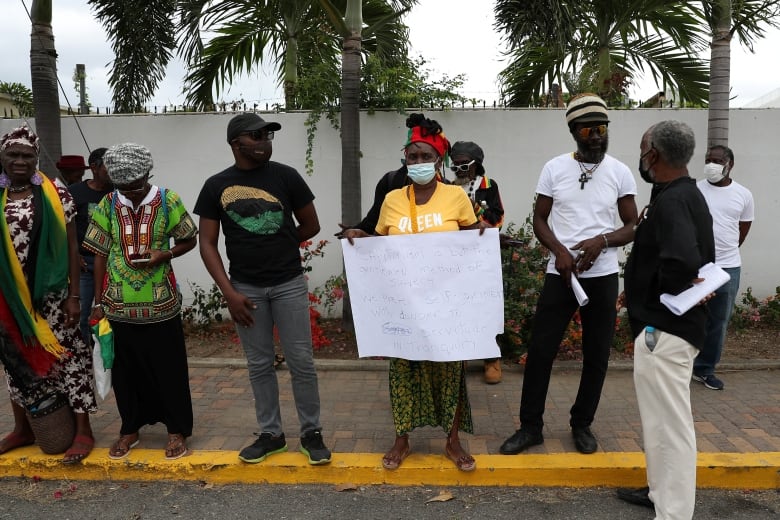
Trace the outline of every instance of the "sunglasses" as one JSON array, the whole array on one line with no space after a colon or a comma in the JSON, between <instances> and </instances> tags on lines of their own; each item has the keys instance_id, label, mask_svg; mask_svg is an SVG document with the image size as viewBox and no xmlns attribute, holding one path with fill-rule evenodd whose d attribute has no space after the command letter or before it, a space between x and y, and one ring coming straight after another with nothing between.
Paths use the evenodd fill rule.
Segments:
<instances>
[{"instance_id":1,"label":"sunglasses","mask_svg":"<svg viewBox=\"0 0 780 520\"><path fill-rule=\"evenodd\" d=\"M456 173L459 172L467 172L470 168L475 162L475 160L470 161L470 162L458 165L453 164L450 167L451 170Z\"/></svg>"},{"instance_id":2,"label":"sunglasses","mask_svg":"<svg viewBox=\"0 0 780 520\"><path fill-rule=\"evenodd\" d=\"M591 135L591 134L595 133L600 136L606 135L608 130L608 125L604 124L594 126L582 128L578 130L580 137L584 139L588 139Z\"/></svg>"},{"instance_id":3,"label":"sunglasses","mask_svg":"<svg viewBox=\"0 0 780 520\"><path fill-rule=\"evenodd\" d=\"M274 131L262 130L254 130L254 131L242 133L241 135L247 135L252 139L256 141L261 141L266 140L270 141L274 139Z\"/></svg>"}]
</instances>

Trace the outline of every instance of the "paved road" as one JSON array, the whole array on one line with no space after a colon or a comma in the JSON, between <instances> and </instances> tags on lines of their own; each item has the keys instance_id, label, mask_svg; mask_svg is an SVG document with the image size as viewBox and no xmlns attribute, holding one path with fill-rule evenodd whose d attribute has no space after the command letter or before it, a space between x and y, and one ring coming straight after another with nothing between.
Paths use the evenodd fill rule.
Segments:
<instances>
[{"instance_id":1,"label":"paved road","mask_svg":"<svg viewBox=\"0 0 780 520\"><path fill-rule=\"evenodd\" d=\"M51 481L33 482L27 479L0 479L0 519L117 520L139 519L148 520L177 518L188 519L339 519L383 520L398 519L511 519L524 518L555 519L559 518L613 520L620 519L649 520L653 518L652 510L626 504L616 499L614 489L451 487L447 488L372 486L340 491L336 487L319 485L303 486L240 485L214 486L185 483L158 482L146 483ZM696 518L763 520L780 517L780 495L775 491L750 492L744 491L700 490L697 497ZM443 502L429 501L443 493L449 493L453 499Z\"/></svg>"}]
</instances>

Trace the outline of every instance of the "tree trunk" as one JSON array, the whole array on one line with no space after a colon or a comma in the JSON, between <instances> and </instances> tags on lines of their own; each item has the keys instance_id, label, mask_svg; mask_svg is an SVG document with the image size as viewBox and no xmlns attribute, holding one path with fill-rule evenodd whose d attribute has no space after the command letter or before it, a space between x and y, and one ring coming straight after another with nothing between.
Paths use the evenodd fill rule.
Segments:
<instances>
[{"instance_id":1,"label":"tree trunk","mask_svg":"<svg viewBox=\"0 0 780 520\"><path fill-rule=\"evenodd\" d=\"M343 44L342 71L341 126L342 163L341 182L341 207L342 211L341 222L348 223L358 222L362 219L361 198L360 143L359 100L360 96L361 52L362 43L360 33L353 32L350 36L345 38ZM343 311L343 320L345 327L352 328L352 316L350 308L346 300Z\"/></svg>"},{"instance_id":2,"label":"tree trunk","mask_svg":"<svg viewBox=\"0 0 780 520\"><path fill-rule=\"evenodd\" d=\"M711 46L710 71L710 86L708 120L708 134L707 138L708 148L714 145L728 145L729 123L730 62L731 26L732 22L731 11L732 5L731 0L718 0L713 8L711 24L713 28L713 34Z\"/></svg>"},{"instance_id":3,"label":"tree trunk","mask_svg":"<svg viewBox=\"0 0 780 520\"><path fill-rule=\"evenodd\" d=\"M297 86L298 49L298 42L296 37L290 36L287 40L284 62L284 84L285 106L285 110L292 110L297 108L296 94Z\"/></svg>"},{"instance_id":4,"label":"tree trunk","mask_svg":"<svg viewBox=\"0 0 780 520\"><path fill-rule=\"evenodd\" d=\"M57 76L56 51L51 23L52 15L52 0L34 0L31 9L32 23L30 57L31 79L36 126L35 130L40 138L41 151L39 159L39 169L52 178L60 176L55 164L61 155L61 126Z\"/></svg>"}]
</instances>

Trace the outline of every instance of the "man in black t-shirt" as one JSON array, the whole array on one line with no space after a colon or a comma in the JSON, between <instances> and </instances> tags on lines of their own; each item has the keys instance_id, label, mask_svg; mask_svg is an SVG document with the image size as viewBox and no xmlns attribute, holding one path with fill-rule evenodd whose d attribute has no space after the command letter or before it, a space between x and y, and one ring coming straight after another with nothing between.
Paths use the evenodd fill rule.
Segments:
<instances>
[{"instance_id":1,"label":"man in black t-shirt","mask_svg":"<svg viewBox=\"0 0 780 520\"><path fill-rule=\"evenodd\" d=\"M107 148L97 148L91 152L88 162L94 178L88 180L69 185L69 189L77 209L76 226L81 268L80 287L81 307L80 328L84 339L89 345L92 335L88 324L94 296L94 281L93 276L94 254L81 245L84 239L91 217L92 212L105 195L111 192L113 188L102 159Z\"/></svg>"},{"instance_id":2,"label":"man in black t-shirt","mask_svg":"<svg viewBox=\"0 0 780 520\"><path fill-rule=\"evenodd\" d=\"M292 377L293 392L301 428L300 449L314 465L330 463L331 454L322 440L318 383L313 360L307 284L301 264L299 244L319 233L320 225L313 202L314 195L296 169L271 160L274 132L282 129L278 123L265 121L254 113L245 113L234 116L228 124L227 136L235 161L233 165L208 179L200 192L194 211L200 218L200 252L207 269L224 296L246 355L260 434L255 442L241 450L239 459L248 463L259 463L270 455L288 450L281 421L277 378L274 368L274 328L276 328ZM227 273L218 248L220 228L224 234L229 267Z\"/></svg>"}]
</instances>

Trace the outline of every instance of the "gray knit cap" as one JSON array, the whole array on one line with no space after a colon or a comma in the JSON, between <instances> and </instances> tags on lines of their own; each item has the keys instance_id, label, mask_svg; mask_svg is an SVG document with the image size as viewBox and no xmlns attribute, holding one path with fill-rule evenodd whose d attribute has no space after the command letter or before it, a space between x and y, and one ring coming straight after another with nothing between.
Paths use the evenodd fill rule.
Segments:
<instances>
[{"instance_id":1,"label":"gray knit cap","mask_svg":"<svg viewBox=\"0 0 780 520\"><path fill-rule=\"evenodd\" d=\"M153 161L150 151L143 145L132 143L122 143L110 147L103 156L103 160L112 183L118 186L126 185L142 178L149 173L153 166Z\"/></svg>"}]
</instances>

